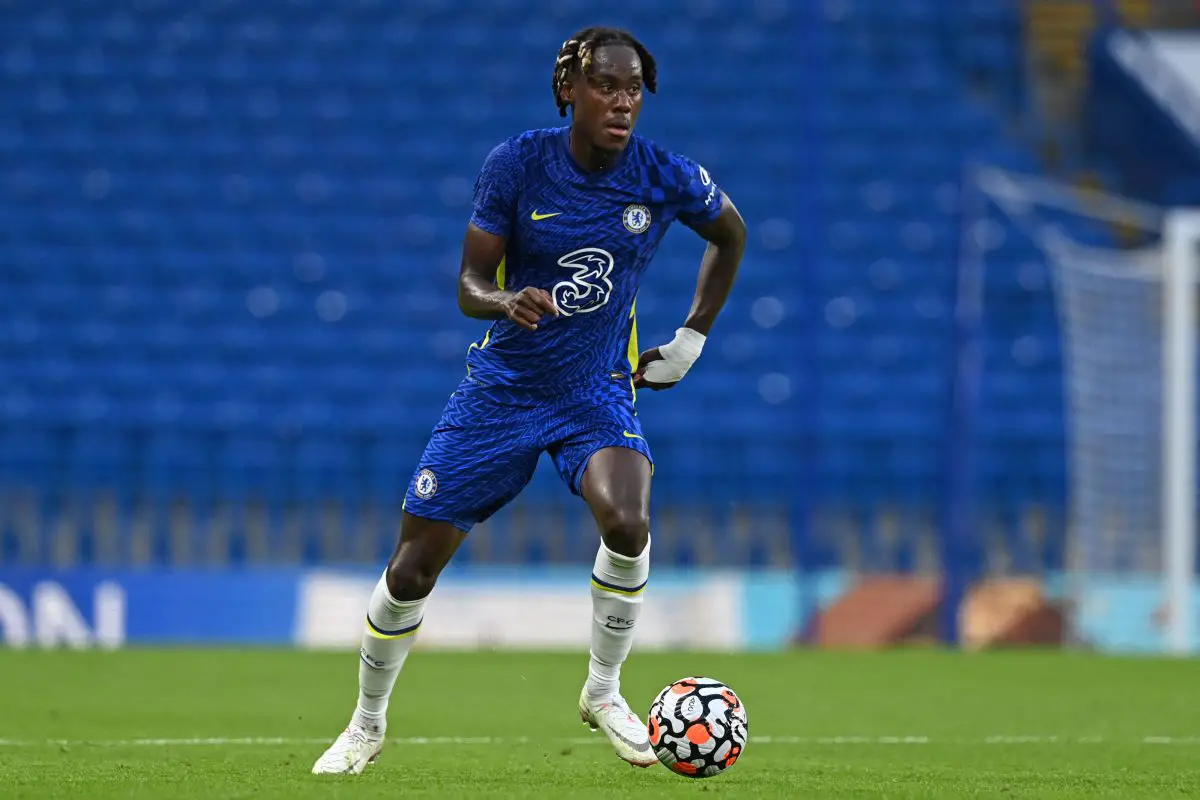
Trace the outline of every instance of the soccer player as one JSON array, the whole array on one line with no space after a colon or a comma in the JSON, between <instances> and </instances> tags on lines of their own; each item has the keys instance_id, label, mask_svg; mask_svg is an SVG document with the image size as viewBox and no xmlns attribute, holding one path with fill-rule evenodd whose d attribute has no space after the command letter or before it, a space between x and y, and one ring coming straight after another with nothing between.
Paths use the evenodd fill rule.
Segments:
<instances>
[{"instance_id":1,"label":"soccer player","mask_svg":"<svg viewBox=\"0 0 1200 800\"><path fill-rule=\"evenodd\" d=\"M473 212L465 236L458 289L459 308L471 318L495 320L484 337L467 350L467 374L449 400L407 489L399 542L369 602L360 653L358 704L347 727L315 764L313 773L360 773L383 747L389 697L422 622L423 610L438 577L469 530L514 499L531 478L542 451L549 452L566 487L589 505L601 538L591 578L590 664L578 702L579 717L590 727L604 732L621 759L643 768L655 762L647 730L620 694L620 669L629 654L649 572L649 494L653 460L634 407L635 388L665 389L674 386L696 361L731 288L744 250L746 228L738 210L702 167L633 133L645 92L656 90L656 64L647 49L626 31L593 26L564 41L554 66L552 88L561 117L572 111L570 126L528 131L504 141L488 154L476 183ZM640 281L670 224L677 219L708 240L690 312L671 342L638 355L634 301Z\"/></svg>"}]
</instances>

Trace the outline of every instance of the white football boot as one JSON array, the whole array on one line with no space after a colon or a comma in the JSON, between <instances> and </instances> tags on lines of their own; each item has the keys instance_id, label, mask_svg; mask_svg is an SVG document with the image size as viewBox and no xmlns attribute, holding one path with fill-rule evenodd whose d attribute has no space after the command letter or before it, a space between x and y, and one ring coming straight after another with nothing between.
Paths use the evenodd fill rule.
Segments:
<instances>
[{"instance_id":1,"label":"white football boot","mask_svg":"<svg viewBox=\"0 0 1200 800\"><path fill-rule=\"evenodd\" d=\"M340 735L315 763L312 769L312 774L361 774L367 765L375 760L384 745L383 736L374 737L361 727L352 723Z\"/></svg>"},{"instance_id":2,"label":"white football boot","mask_svg":"<svg viewBox=\"0 0 1200 800\"><path fill-rule=\"evenodd\" d=\"M619 757L634 766L647 768L658 761L650 745L647 727L631 710L623 697L616 693L596 699L589 697L585 687L580 694L579 709L581 720L593 730L600 730L604 732Z\"/></svg>"}]
</instances>

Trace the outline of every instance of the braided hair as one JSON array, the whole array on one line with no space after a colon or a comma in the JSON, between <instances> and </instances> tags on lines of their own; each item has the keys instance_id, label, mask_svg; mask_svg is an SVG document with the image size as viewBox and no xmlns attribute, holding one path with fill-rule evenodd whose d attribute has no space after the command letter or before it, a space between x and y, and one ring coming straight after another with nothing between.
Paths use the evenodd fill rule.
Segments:
<instances>
[{"instance_id":1,"label":"braided hair","mask_svg":"<svg viewBox=\"0 0 1200 800\"><path fill-rule=\"evenodd\" d=\"M560 116L565 117L570 104L562 98L562 89L571 74L577 71L584 75L588 74L593 62L593 55L599 47L612 44L627 45L635 50L642 64L644 85L652 93L656 92L656 61L643 44L627 31L606 27L589 27L578 32L564 42L557 56L552 78L552 88Z\"/></svg>"}]
</instances>

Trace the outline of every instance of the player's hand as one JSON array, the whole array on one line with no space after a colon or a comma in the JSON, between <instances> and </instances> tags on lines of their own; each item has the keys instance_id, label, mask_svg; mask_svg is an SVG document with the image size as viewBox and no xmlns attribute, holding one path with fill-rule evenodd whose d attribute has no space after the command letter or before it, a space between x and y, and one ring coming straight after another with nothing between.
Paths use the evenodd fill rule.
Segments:
<instances>
[{"instance_id":1,"label":"player's hand","mask_svg":"<svg viewBox=\"0 0 1200 800\"><path fill-rule=\"evenodd\" d=\"M526 287L518 292L512 293L504 304L504 310L507 318L526 330L537 331L539 322L547 315L558 317L560 314L550 294L544 290L534 287Z\"/></svg>"},{"instance_id":2,"label":"player's hand","mask_svg":"<svg viewBox=\"0 0 1200 800\"><path fill-rule=\"evenodd\" d=\"M646 367L652 362L665 360L657 347L644 351L639 357L638 365L633 375L633 384L636 389L647 388L656 391L672 388L678 381L667 383L658 383L647 381L645 377Z\"/></svg>"},{"instance_id":3,"label":"player's hand","mask_svg":"<svg viewBox=\"0 0 1200 800\"><path fill-rule=\"evenodd\" d=\"M670 342L646 351L639 356L639 362L633 376L634 388L649 388L655 391L672 388L679 382L699 357L707 337L694 330L685 327L677 329L675 338Z\"/></svg>"}]
</instances>

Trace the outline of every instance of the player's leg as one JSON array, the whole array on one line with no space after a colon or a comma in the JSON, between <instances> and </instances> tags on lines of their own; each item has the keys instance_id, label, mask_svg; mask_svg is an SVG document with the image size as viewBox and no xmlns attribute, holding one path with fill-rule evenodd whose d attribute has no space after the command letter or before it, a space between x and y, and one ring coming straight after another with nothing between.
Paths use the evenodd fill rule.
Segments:
<instances>
[{"instance_id":1,"label":"player's leg","mask_svg":"<svg viewBox=\"0 0 1200 800\"><path fill-rule=\"evenodd\" d=\"M644 723L629 707L620 690L620 671L631 650L649 573L649 504L651 465L643 453L622 446L602 448L589 458L579 489L590 508L602 536L591 575L592 615L588 676L579 698L580 717L592 728L603 730L619 756L632 765L645 767L657 762Z\"/></svg>"},{"instance_id":2,"label":"player's leg","mask_svg":"<svg viewBox=\"0 0 1200 800\"><path fill-rule=\"evenodd\" d=\"M593 622L587 691L593 698L620 692L620 667L629 655L649 573L650 541L649 526L650 465L643 453L624 447L608 447L595 452L588 462L579 488L595 519L601 539L593 567L591 582Z\"/></svg>"},{"instance_id":3,"label":"player's leg","mask_svg":"<svg viewBox=\"0 0 1200 800\"><path fill-rule=\"evenodd\" d=\"M359 678L358 700L349 724L312 767L313 774L359 774L378 754L384 745L389 701L398 677L415 643L423 618L426 604L440 574L460 544L470 523L456 523L417 516L405 511L399 542L370 599L360 645L358 674ZM517 494L521 487L513 488L515 472L506 474L507 495L493 499L473 520L482 521ZM521 485L527 482L536 463L536 453L528 462Z\"/></svg>"},{"instance_id":4,"label":"player's leg","mask_svg":"<svg viewBox=\"0 0 1200 800\"><path fill-rule=\"evenodd\" d=\"M579 697L579 715L591 728L603 730L620 758L640 767L656 763L645 726L631 710L620 692L620 671L631 650L649 571L649 503L652 460L628 395L614 392L612 396L598 399L584 414L574 415L563 437L550 451L567 486L587 502L600 532L600 541L591 576L592 615L588 677Z\"/></svg>"},{"instance_id":5,"label":"player's leg","mask_svg":"<svg viewBox=\"0 0 1200 800\"><path fill-rule=\"evenodd\" d=\"M535 411L494 410L484 398L458 393L453 397L428 444L407 491L399 541L369 601L360 647L358 704L348 726L313 766L313 773L360 773L382 748L390 695L416 638L426 604L440 574L469 530L516 497L531 478L540 454L539 444L521 432L532 429L522 417Z\"/></svg>"},{"instance_id":6,"label":"player's leg","mask_svg":"<svg viewBox=\"0 0 1200 800\"><path fill-rule=\"evenodd\" d=\"M378 755L384 744L388 702L399 674L415 642L427 600L441 571L449 561L465 536L464 531L449 522L414 516L406 511L403 515L400 538L393 554L370 599L360 646L358 701L350 722L342 733L315 763L312 770L314 774L358 774Z\"/></svg>"},{"instance_id":7,"label":"player's leg","mask_svg":"<svg viewBox=\"0 0 1200 800\"><path fill-rule=\"evenodd\" d=\"M390 696L397 678L414 643L423 618L425 605L441 572L467 534L453 523L414 516L406 511L403 516L399 541L370 598L360 650L359 681L359 696L353 722L366 730L382 737L386 727L386 713Z\"/></svg>"}]
</instances>

